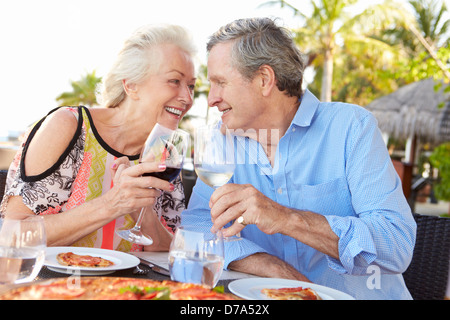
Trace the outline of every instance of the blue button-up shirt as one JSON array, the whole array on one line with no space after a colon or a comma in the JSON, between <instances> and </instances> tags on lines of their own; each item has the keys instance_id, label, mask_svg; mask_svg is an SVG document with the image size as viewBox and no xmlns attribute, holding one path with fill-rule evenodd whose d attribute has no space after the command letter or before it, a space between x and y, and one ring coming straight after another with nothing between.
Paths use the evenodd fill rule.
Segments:
<instances>
[{"instance_id":1,"label":"blue button-up shirt","mask_svg":"<svg viewBox=\"0 0 450 320\"><path fill-rule=\"evenodd\" d=\"M286 207L315 212L325 216L333 231L339 238L339 259L332 258L288 236L281 234L268 235L260 231L256 225L247 225L241 233L244 240L225 243L225 268L231 262L258 252L269 253L289 263L313 282L343 291L358 299L412 299L401 276L411 261L415 239L416 225L402 190L401 182L393 166L375 119L368 111L358 106L342 103L322 103L306 89L297 113L286 133L280 138L273 168L260 144L248 138L238 137L237 150L238 164L230 183L251 184L269 198ZM214 190L198 180L191 196L188 209L182 213L182 224L196 225L207 230L212 226L208 201Z\"/></svg>"}]
</instances>

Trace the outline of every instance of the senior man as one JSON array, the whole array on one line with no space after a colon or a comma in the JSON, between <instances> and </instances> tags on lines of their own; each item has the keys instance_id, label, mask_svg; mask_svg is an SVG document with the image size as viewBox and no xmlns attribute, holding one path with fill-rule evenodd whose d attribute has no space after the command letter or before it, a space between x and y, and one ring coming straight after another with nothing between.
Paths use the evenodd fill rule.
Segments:
<instances>
[{"instance_id":1,"label":"senior man","mask_svg":"<svg viewBox=\"0 0 450 320\"><path fill-rule=\"evenodd\" d=\"M234 174L228 184L214 190L199 180L193 190L188 209L182 213L182 224L197 225L199 229L218 230L224 226L224 235L231 236L240 232L244 240L226 242L225 268L266 277L275 277L308 281L338 289L358 299L411 299L402 277L412 258L416 227L411 211L403 194L400 180L393 166L374 117L363 108L350 104L320 102L309 90L301 90L305 64L288 31L268 18L239 19L219 29L208 41L208 76L211 86L207 103L222 112L222 121L228 128L238 132L236 150L243 161L237 164Z\"/></svg>"}]
</instances>

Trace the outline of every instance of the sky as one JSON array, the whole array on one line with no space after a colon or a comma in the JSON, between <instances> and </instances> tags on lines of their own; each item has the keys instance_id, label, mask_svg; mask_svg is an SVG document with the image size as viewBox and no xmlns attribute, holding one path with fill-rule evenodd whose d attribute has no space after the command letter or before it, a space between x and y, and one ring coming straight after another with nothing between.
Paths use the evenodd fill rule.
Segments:
<instances>
[{"instance_id":1,"label":"sky","mask_svg":"<svg viewBox=\"0 0 450 320\"><path fill-rule=\"evenodd\" d=\"M292 16L291 12L273 7L258 9L259 5L266 1L256 0L230 0L226 1L204 0L168 0L162 1L144 0L15 0L0 2L0 95L2 99L0 119L0 136L5 136L9 130L20 130L41 117L58 105L55 99L61 92L71 91L70 80L79 80L83 74L96 70L97 76L104 76L112 64L125 39L137 28L146 24L167 23L178 24L185 27L191 32L198 47L198 62L206 63L205 45L207 38L221 26L235 19L245 17L278 15L282 10L285 16Z\"/></svg>"},{"instance_id":2,"label":"sky","mask_svg":"<svg viewBox=\"0 0 450 320\"><path fill-rule=\"evenodd\" d=\"M41 117L58 105L55 99L62 92L71 91L70 80L77 81L88 72L96 71L97 76L104 76L112 63L124 40L136 29L142 25L156 23L167 23L178 24L185 27L192 33L198 48L198 62L206 63L205 43L208 37L220 27L238 18L265 16L281 18L285 27L296 28L300 22L292 17L292 11L274 6L259 6L267 0L229 0L225 1L209 0L168 0L162 1L142 0L15 0L0 2L0 94L1 98L0 117L0 137L7 135L8 131L21 130ZM310 1L300 0L290 0L291 3L299 8ZM194 105L192 113L204 112L203 107Z\"/></svg>"}]
</instances>

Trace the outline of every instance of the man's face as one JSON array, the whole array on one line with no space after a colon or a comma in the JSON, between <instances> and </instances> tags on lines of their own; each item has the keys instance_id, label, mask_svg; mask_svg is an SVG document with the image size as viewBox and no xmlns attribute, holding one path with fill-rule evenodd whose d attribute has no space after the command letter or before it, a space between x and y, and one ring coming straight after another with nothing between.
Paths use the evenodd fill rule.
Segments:
<instances>
[{"instance_id":1,"label":"man's face","mask_svg":"<svg viewBox=\"0 0 450 320\"><path fill-rule=\"evenodd\" d=\"M261 102L261 96L258 83L258 77L250 81L244 78L237 69L232 66L231 59L231 51L233 43L231 41L215 45L210 51L208 61L208 77L210 84L210 91L208 97L208 103L210 107L217 107L222 114L223 123L230 129L241 129L245 131L249 129L258 129L265 124L262 120L264 117L264 106Z\"/></svg>"}]
</instances>

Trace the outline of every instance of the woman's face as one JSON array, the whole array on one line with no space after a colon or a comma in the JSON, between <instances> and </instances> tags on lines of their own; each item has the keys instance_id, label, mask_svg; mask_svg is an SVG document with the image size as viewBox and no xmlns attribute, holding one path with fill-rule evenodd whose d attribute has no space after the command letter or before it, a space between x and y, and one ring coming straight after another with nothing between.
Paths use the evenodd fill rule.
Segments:
<instances>
[{"instance_id":1,"label":"woman's face","mask_svg":"<svg viewBox=\"0 0 450 320\"><path fill-rule=\"evenodd\" d=\"M151 117L161 124L169 128L175 129L178 125L180 120L188 111L192 107L195 83L195 69L191 56L177 46L170 44L160 45L156 56L161 62L158 70L153 71L142 83L136 85L139 106L152 113Z\"/></svg>"}]
</instances>

